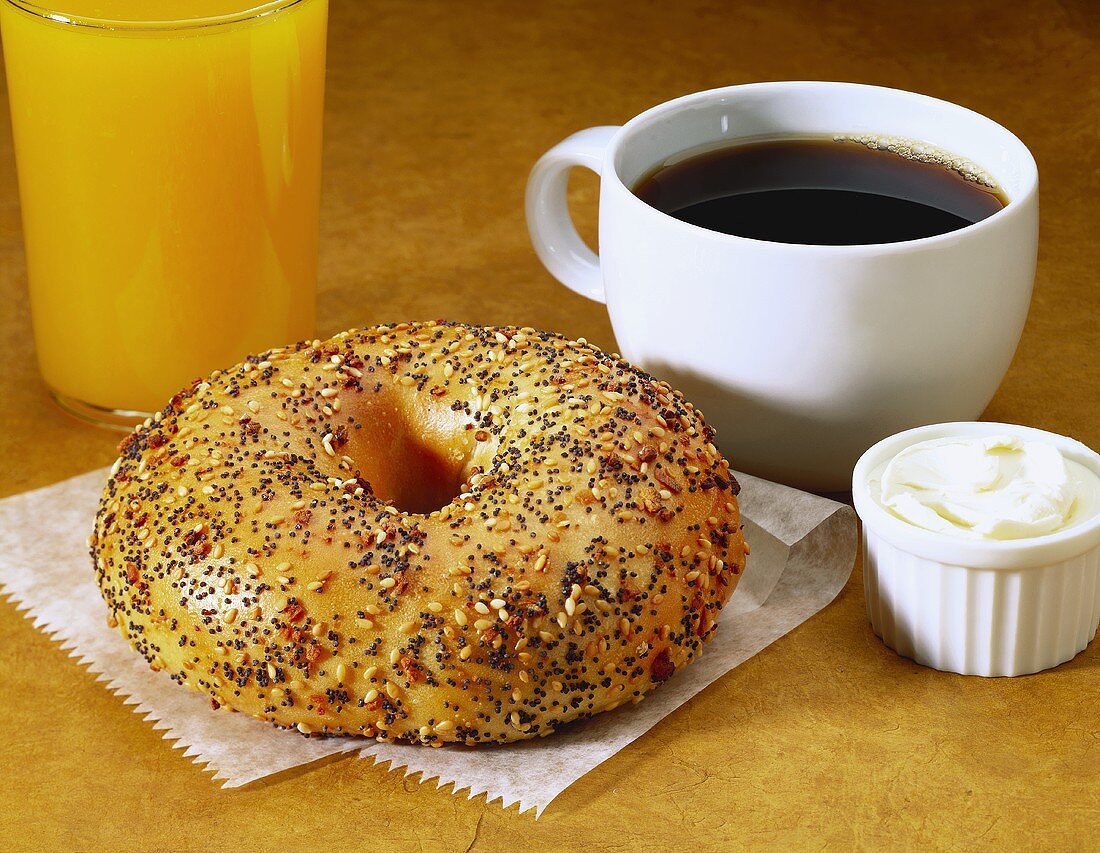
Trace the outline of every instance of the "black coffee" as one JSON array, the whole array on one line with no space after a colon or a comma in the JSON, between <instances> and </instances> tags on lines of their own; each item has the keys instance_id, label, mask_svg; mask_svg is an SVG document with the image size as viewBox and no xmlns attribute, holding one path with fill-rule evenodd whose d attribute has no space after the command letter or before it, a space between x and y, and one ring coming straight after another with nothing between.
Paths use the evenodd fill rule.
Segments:
<instances>
[{"instance_id":1,"label":"black coffee","mask_svg":"<svg viewBox=\"0 0 1100 853\"><path fill-rule=\"evenodd\" d=\"M892 243L943 234L980 221L1004 207L1009 201L1001 190L981 184L942 164L922 161L850 141L839 142L827 137L749 143L704 153L649 172L632 189L640 199L682 221L727 234L782 243L837 245Z\"/></svg>"}]
</instances>

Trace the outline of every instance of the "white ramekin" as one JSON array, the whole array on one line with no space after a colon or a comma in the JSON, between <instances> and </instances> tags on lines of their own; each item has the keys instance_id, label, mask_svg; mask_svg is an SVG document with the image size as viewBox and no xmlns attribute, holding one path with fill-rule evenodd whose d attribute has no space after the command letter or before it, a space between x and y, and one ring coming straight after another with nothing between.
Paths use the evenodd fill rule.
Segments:
<instances>
[{"instance_id":1,"label":"white ramekin","mask_svg":"<svg viewBox=\"0 0 1100 853\"><path fill-rule=\"evenodd\" d=\"M862 454L853 472L853 503L863 523L863 568L866 600L872 628L887 646L925 666L969 675L1010 676L1038 672L1071 659L1093 639L1100 621L1100 515L1065 530L1048 535L1008 541L974 541L925 530L905 522L883 508L870 492L870 475L905 447L922 441L949 436L1008 434L1052 444L1066 456L1100 475L1100 455L1074 439L1032 428L1000 423L964 422L933 425L907 430L880 441Z\"/></svg>"}]
</instances>

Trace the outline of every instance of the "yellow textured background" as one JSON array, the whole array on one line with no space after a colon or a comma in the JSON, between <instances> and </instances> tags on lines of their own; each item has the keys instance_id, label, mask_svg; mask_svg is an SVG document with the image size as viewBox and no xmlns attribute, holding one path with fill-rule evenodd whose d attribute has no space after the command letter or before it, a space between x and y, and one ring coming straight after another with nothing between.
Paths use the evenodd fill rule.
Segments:
<instances>
[{"instance_id":1,"label":"yellow textured background","mask_svg":"<svg viewBox=\"0 0 1100 853\"><path fill-rule=\"evenodd\" d=\"M425 316L550 328L615 348L605 312L553 283L530 251L521 208L526 171L543 151L576 128L625 120L650 105L694 90L755 80L835 78L911 89L962 103L1010 127L1034 150L1041 174L1042 237L1034 304L1017 356L986 417L1050 428L1100 448L1100 308L1097 236L1100 14L1091 2L715 2L461 3L334 0L331 14L318 331ZM873 847L1096 849L1100 846L1100 653L1095 642L1073 662L1038 676L987 681L936 673L895 657L868 630L859 567L837 603L721 680L561 796L539 821L344 758L237 791L221 790L6 604L0 602L0 847L12 849L312 850L761 848ZM117 437L76 423L53 408L35 377L7 104L0 108L0 497L111 463ZM580 174L570 192L583 232L594 238L596 179Z\"/></svg>"}]
</instances>

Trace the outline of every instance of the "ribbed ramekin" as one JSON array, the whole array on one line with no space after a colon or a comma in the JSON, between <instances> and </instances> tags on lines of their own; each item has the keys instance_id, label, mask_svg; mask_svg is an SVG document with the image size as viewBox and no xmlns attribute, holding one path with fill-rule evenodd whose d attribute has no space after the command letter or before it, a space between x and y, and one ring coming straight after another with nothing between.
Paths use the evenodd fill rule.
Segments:
<instances>
[{"instance_id":1,"label":"ribbed ramekin","mask_svg":"<svg viewBox=\"0 0 1100 853\"><path fill-rule=\"evenodd\" d=\"M1012 676L1038 672L1071 659L1094 638L1100 620L1100 515L1054 534L1015 540L981 542L921 529L894 516L873 497L870 486L871 475L901 450L919 442L943 437L1008 434L1047 443L1100 476L1100 455L1078 441L1042 430L1002 423L962 422L921 427L896 434L870 447L857 462L853 475L854 506L863 523L863 563L865 595L872 628L887 646L918 663L941 670L980 676Z\"/></svg>"}]
</instances>

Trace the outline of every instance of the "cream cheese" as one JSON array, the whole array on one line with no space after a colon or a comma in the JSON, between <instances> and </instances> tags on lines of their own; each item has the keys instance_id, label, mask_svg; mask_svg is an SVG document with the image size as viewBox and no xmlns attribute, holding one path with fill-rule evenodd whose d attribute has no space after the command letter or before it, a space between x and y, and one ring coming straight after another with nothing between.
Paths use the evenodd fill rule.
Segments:
<instances>
[{"instance_id":1,"label":"cream cheese","mask_svg":"<svg viewBox=\"0 0 1100 853\"><path fill-rule=\"evenodd\" d=\"M1093 517L1100 509L1100 478L1093 471L1063 455L1056 447L1043 442L1001 434L985 436L956 436L923 441L898 452L881 471L877 496L882 506L902 520L924 529L953 536L986 540L1013 540L1055 533Z\"/></svg>"}]
</instances>

